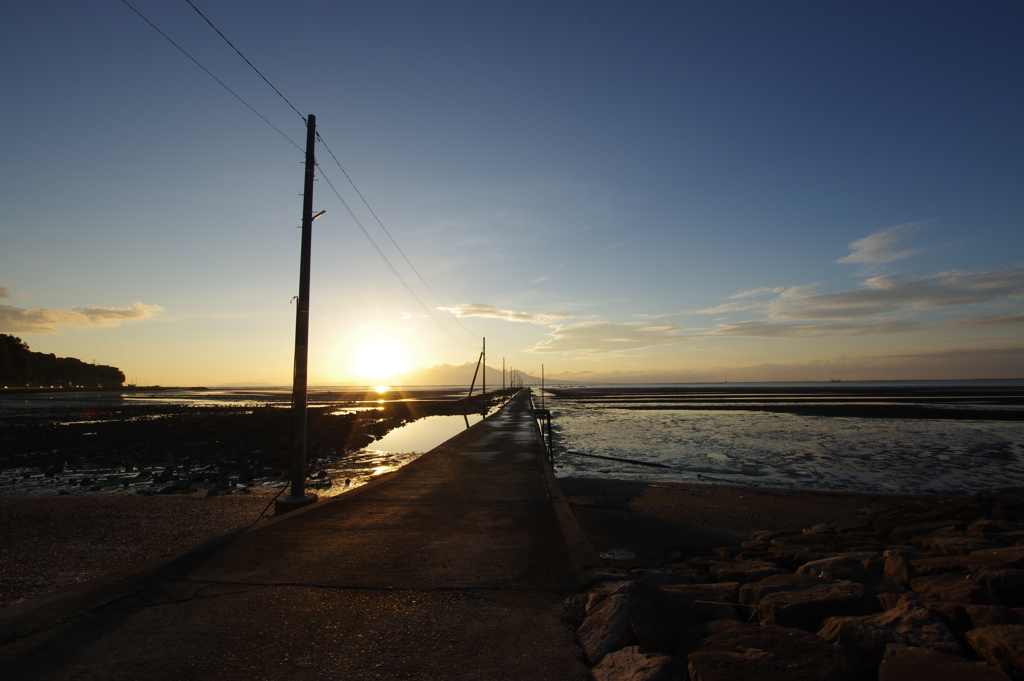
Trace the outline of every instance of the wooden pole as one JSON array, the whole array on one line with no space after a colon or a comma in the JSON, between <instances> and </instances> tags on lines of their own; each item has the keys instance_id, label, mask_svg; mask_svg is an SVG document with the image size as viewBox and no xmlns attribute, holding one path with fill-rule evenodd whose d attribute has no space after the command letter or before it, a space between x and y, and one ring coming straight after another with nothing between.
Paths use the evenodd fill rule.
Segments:
<instances>
[{"instance_id":1,"label":"wooden pole","mask_svg":"<svg viewBox=\"0 0 1024 681\"><path fill-rule=\"evenodd\" d=\"M276 512L281 513L315 502L317 498L315 494L305 494L305 462L306 458L309 313L311 242L313 215L313 186L315 167L315 116L311 114L307 117L307 133L305 157L305 172L303 197L299 289L297 300L293 376L291 453L290 464L290 496L276 501Z\"/></svg>"}]
</instances>

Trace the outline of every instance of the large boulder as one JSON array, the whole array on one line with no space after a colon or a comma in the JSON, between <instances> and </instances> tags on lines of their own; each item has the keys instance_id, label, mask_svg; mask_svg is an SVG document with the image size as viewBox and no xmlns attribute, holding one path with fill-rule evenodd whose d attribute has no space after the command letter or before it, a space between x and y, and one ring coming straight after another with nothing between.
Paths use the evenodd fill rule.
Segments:
<instances>
[{"instance_id":1,"label":"large boulder","mask_svg":"<svg viewBox=\"0 0 1024 681\"><path fill-rule=\"evenodd\" d=\"M953 634L941 619L920 605L916 598L904 598L897 607L875 615L860 617L833 617L825 621L817 635L824 640L853 649L865 664L876 664L882 659L887 645L894 644L925 648L955 655L962 655L963 651Z\"/></svg>"},{"instance_id":2,"label":"large boulder","mask_svg":"<svg viewBox=\"0 0 1024 681\"><path fill-rule=\"evenodd\" d=\"M738 582L743 583L756 582L772 575L787 573L785 569L772 563L756 560L719 564L711 568L711 576L714 581L723 582Z\"/></svg>"},{"instance_id":3,"label":"large boulder","mask_svg":"<svg viewBox=\"0 0 1024 681\"><path fill-rule=\"evenodd\" d=\"M771 540L773 546L780 547L818 545L827 545L835 536L830 533L818 533L814 534L802 534L779 537Z\"/></svg>"},{"instance_id":4,"label":"large boulder","mask_svg":"<svg viewBox=\"0 0 1024 681\"><path fill-rule=\"evenodd\" d=\"M976 581L987 589L996 598L1011 607L1024 607L1024 569L1002 569L984 571L976 576Z\"/></svg>"},{"instance_id":5,"label":"large boulder","mask_svg":"<svg viewBox=\"0 0 1024 681\"><path fill-rule=\"evenodd\" d=\"M672 585L661 587L661 590L670 595L688 611L702 621L709 621L723 619L740 619L735 606L739 583L720 583L718 584L688 585Z\"/></svg>"},{"instance_id":6,"label":"large boulder","mask_svg":"<svg viewBox=\"0 0 1024 681\"><path fill-rule=\"evenodd\" d=\"M1024 616L1009 607L994 605L974 605L967 603L960 603L927 599L921 599L920 605L940 617L947 626L955 633L962 633L975 628L1003 624L1024 624Z\"/></svg>"},{"instance_id":7,"label":"large boulder","mask_svg":"<svg viewBox=\"0 0 1024 681\"><path fill-rule=\"evenodd\" d=\"M698 593L711 596L717 601L730 604L739 602L737 599L740 588L740 584L736 582L721 582L716 583L685 585L671 585L659 587L667 593L677 595L682 595L694 593Z\"/></svg>"},{"instance_id":8,"label":"large boulder","mask_svg":"<svg viewBox=\"0 0 1024 681\"><path fill-rule=\"evenodd\" d=\"M881 571L875 572L865 567L865 561L869 561L878 555L872 552L865 553L859 552L846 555L812 561L804 564L797 569L797 573L823 577L840 580L848 580L870 585L874 585L883 579Z\"/></svg>"},{"instance_id":9,"label":"large boulder","mask_svg":"<svg viewBox=\"0 0 1024 681\"><path fill-rule=\"evenodd\" d=\"M998 605L1002 604L982 585L973 581L967 576L959 574L946 574L917 577L910 582L911 589L922 597L955 602L982 605Z\"/></svg>"},{"instance_id":10,"label":"large boulder","mask_svg":"<svg viewBox=\"0 0 1024 681\"><path fill-rule=\"evenodd\" d=\"M868 518L864 517L843 522L838 524L834 527L834 531L838 534L847 534L852 532L865 533L870 533L874 531L874 523Z\"/></svg>"},{"instance_id":11,"label":"large boulder","mask_svg":"<svg viewBox=\"0 0 1024 681\"><path fill-rule=\"evenodd\" d=\"M976 629L967 632L966 637L969 645L980 657L997 666L1013 678L1024 678L1024 625L995 625Z\"/></svg>"},{"instance_id":12,"label":"large boulder","mask_svg":"<svg viewBox=\"0 0 1024 681\"><path fill-rule=\"evenodd\" d=\"M586 657L588 664L595 665L608 653L636 643L630 624L627 606L627 597L623 594L610 596L588 615L577 632L577 637Z\"/></svg>"},{"instance_id":13,"label":"large boulder","mask_svg":"<svg viewBox=\"0 0 1024 681\"><path fill-rule=\"evenodd\" d=\"M842 647L828 644L812 634L772 625L758 626L735 623L727 627L723 627L703 640L697 649L687 657L688 669L691 681L733 681L740 679L763 681L860 681L865 678L864 669L856 657Z\"/></svg>"},{"instance_id":14,"label":"large boulder","mask_svg":"<svg viewBox=\"0 0 1024 681\"><path fill-rule=\"evenodd\" d=\"M920 545L923 550L940 552L950 554L963 556L979 550L998 548L1002 546L997 542L977 537L926 536L920 540Z\"/></svg>"},{"instance_id":15,"label":"large boulder","mask_svg":"<svg viewBox=\"0 0 1024 681\"><path fill-rule=\"evenodd\" d=\"M997 668L983 663L971 662L959 657L937 651L899 645L889 645L886 649L884 658L879 668L878 681L1010 681L1009 677Z\"/></svg>"},{"instance_id":16,"label":"large boulder","mask_svg":"<svg viewBox=\"0 0 1024 681\"><path fill-rule=\"evenodd\" d=\"M896 542L900 542L915 537L936 533L942 530L956 531L964 529L964 523L953 520L939 520L928 522L914 523L899 525L892 529L889 535L892 540Z\"/></svg>"},{"instance_id":17,"label":"large boulder","mask_svg":"<svg viewBox=\"0 0 1024 681\"><path fill-rule=\"evenodd\" d=\"M907 586L915 577L955 573L965 573L988 569L997 569L1016 566L1018 555L1011 553L995 553L1004 552L1023 551L1018 548L1008 548L977 551L966 556L956 556L952 555L923 558L909 558L905 555L892 555L887 558L884 568L885 577ZM1019 558L1024 562L1024 551Z\"/></svg>"},{"instance_id":18,"label":"large boulder","mask_svg":"<svg viewBox=\"0 0 1024 681\"><path fill-rule=\"evenodd\" d=\"M821 626L822 621L829 617L852 615L864 615L879 611L880 606L877 599L864 585L847 581L814 585L803 588L777 592L766 595L759 601L757 613L760 620L804 630L815 631Z\"/></svg>"},{"instance_id":19,"label":"large boulder","mask_svg":"<svg viewBox=\"0 0 1024 681\"><path fill-rule=\"evenodd\" d=\"M609 596L624 593L626 586L631 582L627 581L621 581L619 582L602 582L600 586L592 591L587 596L587 600L585 606L586 613L588 614L606 600Z\"/></svg>"},{"instance_id":20,"label":"large boulder","mask_svg":"<svg viewBox=\"0 0 1024 681\"><path fill-rule=\"evenodd\" d=\"M625 591L626 604L631 628L638 642L649 651L668 653L673 652L683 630L694 626L710 618L700 617L687 605L692 605L693 597L674 596L643 580L630 582Z\"/></svg>"},{"instance_id":21,"label":"large boulder","mask_svg":"<svg viewBox=\"0 0 1024 681\"><path fill-rule=\"evenodd\" d=\"M739 590L739 604L757 605L763 597L771 593L805 588L823 584L834 584L835 580L804 574L791 574L787 573L769 576L755 583L743 584Z\"/></svg>"},{"instance_id":22,"label":"large boulder","mask_svg":"<svg viewBox=\"0 0 1024 681\"><path fill-rule=\"evenodd\" d=\"M976 564L991 569L1019 569L1024 568L1024 546L982 550L971 553L968 558L973 559Z\"/></svg>"},{"instance_id":23,"label":"large boulder","mask_svg":"<svg viewBox=\"0 0 1024 681\"><path fill-rule=\"evenodd\" d=\"M660 586L674 584L692 584L706 582L705 573L696 569L676 570L635 569L631 571L634 579L642 579L656 586Z\"/></svg>"},{"instance_id":24,"label":"large boulder","mask_svg":"<svg viewBox=\"0 0 1024 681\"><path fill-rule=\"evenodd\" d=\"M638 645L607 654L591 671L591 681L683 681L686 667L676 658L656 653L643 653Z\"/></svg>"},{"instance_id":25,"label":"large boulder","mask_svg":"<svg viewBox=\"0 0 1024 681\"><path fill-rule=\"evenodd\" d=\"M967 528L967 533L977 536L986 537L994 534L1012 531L1020 529L1016 523L1009 522L1002 520L997 520L982 518L971 523Z\"/></svg>"}]
</instances>

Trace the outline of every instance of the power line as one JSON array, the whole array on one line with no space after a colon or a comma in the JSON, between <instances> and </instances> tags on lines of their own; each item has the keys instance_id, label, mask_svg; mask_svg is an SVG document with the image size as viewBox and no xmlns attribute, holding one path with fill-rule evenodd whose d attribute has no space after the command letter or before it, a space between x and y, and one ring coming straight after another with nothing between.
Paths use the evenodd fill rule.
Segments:
<instances>
[{"instance_id":1,"label":"power line","mask_svg":"<svg viewBox=\"0 0 1024 681\"><path fill-rule=\"evenodd\" d=\"M263 75L226 37L190 0L185 1L203 18L210 27L217 32L220 36L278 95L283 100L289 105L296 114L305 121L306 117Z\"/></svg>"},{"instance_id":2,"label":"power line","mask_svg":"<svg viewBox=\"0 0 1024 681\"><path fill-rule=\"evenodd\" d=\"M303 149L249 104L240 96L232 90L166 34L125 0L121 1L162 36L225 89L295 147L303 152Z\"/></svg>"},{"instance_id":3,"label":"power line","mask_svg":"<svg viewBox=\"0 0 1024 681\"><path fill-rule=\"evenodd\" d=\"M474 333L465 326L453 312L444 304L418 271L395 240L368 203L321 136L317 132L317 138L328 152L357 194L385 233L423 284L430 292L445 311L466 331L475 337L480 339L480 336Z\"/></svg>"},{"instance_id":4,"label":"power line","mask_svg":"<svg viewBox=\"0 0 1024 681\"><path fill-rule=\"evenodd\" d=\"M457 337L435 317L431 311L418 296L388 259L353 212L350 207L327 176L323 172L318 163L317 167L321 170L321 176L327 183L374 249L411 296L420 304L434 322L454 340L468 347L476 348Z\"/></svg>"},{"instance_id":5,"label":"power line","mask_svg":"<svg viewBox=\"0 0 1024 681\"><path fill-rule=\"evenodd\" d=\"M374 218L420 280L446 312L466 331L475 337L481 337L468 329L440 299L409 259L368 203L351 178L319 134L317 138L328 152ZM324 174L324 178L373 247L406 289L436 323L456 341L468 347L474 347L458 338L438 320L403 278L369 234L329 179ZM121 1L225 89L300 151L303 149L224 83L134 7L125 0ZM190 0L185 0L206 22L305 122L306 117L262 74Z\"/></svg>"},{"instance_id":6,"label":"power line","mask_svg":"<svg viewBox=\"0 0 1024 681\"><path fill-rule=\"evenodd\" d=\"M318 132L317 138L328 152L373 217L420 280L443 309L468 333L476 338L480 337L465 326L461 321L441 300L418 271L390 233L377 215L321 136ZM194 4L191 0L185 0L206 22L274 91L283 100L304 120L306 119L301 113L245 56Z\"/></svg>"}]
</instances>

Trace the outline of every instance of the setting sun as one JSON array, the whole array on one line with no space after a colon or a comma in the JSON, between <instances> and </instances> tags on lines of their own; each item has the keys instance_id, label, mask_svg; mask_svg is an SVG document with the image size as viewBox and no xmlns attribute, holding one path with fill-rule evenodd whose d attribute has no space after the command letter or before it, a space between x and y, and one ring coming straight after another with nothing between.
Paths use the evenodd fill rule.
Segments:
<instances>
[{"instance_id":1,"label":"setting sun","mask_svg":"<svg viewBox=\"0 0 1024 681\"><path fill-rule=\"evenodd\" d=\"M351 367L353 374L359 377L376 380L387 378L395 374L408 370L411 366L409 354L403 343L391 335L373 334L361 339L352 356Z\"/></svg>"}]
</instances>

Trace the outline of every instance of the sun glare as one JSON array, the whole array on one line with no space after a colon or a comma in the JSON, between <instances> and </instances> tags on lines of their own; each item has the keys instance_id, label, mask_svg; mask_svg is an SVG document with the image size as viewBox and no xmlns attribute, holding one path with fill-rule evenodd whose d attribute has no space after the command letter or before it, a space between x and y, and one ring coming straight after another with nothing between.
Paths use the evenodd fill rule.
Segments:
<instances>
[{"instance_id":1,"label":"sun glare","mask_svg":"<svg viewBox=\"0 0 1024 681\"><path fill-rule=\"evenodd\" d=\"M398 373L408 370L411 366L408 353L402 342L390 335L375 334L367 336L361 340L352 357L352 371L357 377L373 380L386 379Z\"/></svg>"}]
</instances>

